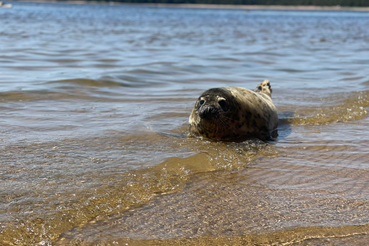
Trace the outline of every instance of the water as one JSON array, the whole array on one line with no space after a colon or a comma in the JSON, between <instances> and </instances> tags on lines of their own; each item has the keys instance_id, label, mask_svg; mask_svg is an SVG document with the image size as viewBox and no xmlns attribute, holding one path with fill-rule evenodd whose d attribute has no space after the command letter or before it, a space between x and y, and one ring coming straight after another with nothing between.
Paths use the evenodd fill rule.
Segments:
<instances>
[{"instance_id":1,"label":"water","mask_svg":"<svg viewBox=\"0 0 369 246\"><path fill-rule=\"evenodd\" d=\"M0 193L0 242L5 245L139 245L223 244L228 245L261 244L340 245L365 244L369 230L369 174L368 122L369 89L369 12L276 11L162 8L122 5L80 5L24 3L13 2L13 9L0 9L0 130L1 134L0 161L1 188ZM221 143L188 137L188 117L197 97L208 88L222 86L237 86L252 88L265 79L271 80L273 90L273 100L280 113L279 139L268 143L252 140L241 143Z\"/></svg>"}]
</instances>

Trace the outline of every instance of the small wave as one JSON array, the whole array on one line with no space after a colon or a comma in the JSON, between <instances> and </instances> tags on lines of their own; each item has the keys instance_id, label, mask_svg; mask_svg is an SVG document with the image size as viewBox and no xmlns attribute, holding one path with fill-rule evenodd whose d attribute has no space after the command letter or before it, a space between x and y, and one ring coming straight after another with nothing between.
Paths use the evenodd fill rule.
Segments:
<instances>
[{"instance_id":1,"label":"small wave","mask_svg":"<svg viewBox=\"0 0 369 246\"><path fill-rule=\"evenodd\" d=\"M291 124L296 125L320 125L357 120L364 118L368 115L369 99L369 91L363 91L359 92L353 92L346 96L340 95L336 95L332 97L328 97L321 100L325 103L329 105L332 101L336 101L335 105L326 106L324 105L320 107L316 108L304 109L295 111L292 117L286 117L284 120Z\"/></svg>"},{"instance_id":2,"label":"small wave","mask_svg":"<svg viewBox=\"0 0 369 246\"><path fill-rule=\"evenodd\" d=\"M65 93L40 90L35 90L31 91L14 91L0 92L0 97L2 102L27 102L41 100L55 100L59 99L76 98L77 96L72 95ZM78 96L78 98L82 98L82 96Z\"/></svg>"},{"instance_id":3,"label":"small wave","mask_svg":"<svg viewBox=\"0 0 369 246\"><path fill-rule=\"evenodd\" d=\"M366 80L366 81L361 84L368 85L369 85L369 80Z\"/></svg>"},{"instance_id":4,"label":"small wave","mask_svg":"<svg viewBox=\"0 0 369 246\"><path fill-rule=\"evenodd\" d=\"M106 76L96 80L92 79L80 78L73 79L59 80L49 82L49 83L58 84L72 84L81 86L86 87L150 87L159 84L155 82L142 80L133 76L123 75L125 76L110 77L112 76Z\"/></svg>"},{"instance_id":5,"label":"small wave","mask_svg":"<svg viewBox=\"0 0 369 246\"><path fill-rule=\"evenodd\" d=\"M80 85L86 87L110 87L121 86L123 85L118 82L117 82L109 80L102 80L84 79L67 79L63 80L56 80L48 83L55 84L71 84Z\"/></svg>"},{"instance_id":6,"label":"small wave","mask_svg":"<svg viewBox=\"0 0 369 246\"><path fill-rule=\"evenodd\" d=\"M50 82L49 83L68 84L73 84L80 85L86 87L108 87L123 86L118 82L107 80L95 80L91 79L75 78L77 79L58 80Z\"/></svg>"}]
</instances>

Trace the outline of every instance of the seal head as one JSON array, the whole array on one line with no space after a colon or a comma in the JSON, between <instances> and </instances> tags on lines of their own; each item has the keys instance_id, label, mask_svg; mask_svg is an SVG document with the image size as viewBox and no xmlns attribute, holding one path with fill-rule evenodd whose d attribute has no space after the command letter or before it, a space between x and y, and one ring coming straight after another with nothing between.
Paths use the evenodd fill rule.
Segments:
<instances>
[{"instance_id":1,"label":"seal head","mask_svg":"<svg viewBox=\"0 0 369 246\"><path fill-rule=\"evenodd\" d=\"M229 100L232 96L230 92L221 88L213 88L215 89L210 89L203 93L199 98L197 102L196 108L198 112L200 118L205 121L211 121L209 122L216 121L222 118L224 114L225 114L229 111L231 107L230 103L233 101Z\"/></svg>"}]
</instances>

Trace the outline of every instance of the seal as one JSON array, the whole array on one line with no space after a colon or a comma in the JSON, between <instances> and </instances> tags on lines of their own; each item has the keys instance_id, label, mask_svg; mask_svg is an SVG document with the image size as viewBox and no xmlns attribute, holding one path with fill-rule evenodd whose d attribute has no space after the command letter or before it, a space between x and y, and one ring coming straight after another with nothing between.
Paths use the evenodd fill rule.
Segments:
<instances>
[{"instance_id":1,"label":"seal","mask_svg":"<svg viewBox=\"0 0 369 246\"><path fill-rule=\"evenodd\" d=\"M277 110L272 101L271 97L272 89L269 81L266 80L261 83L253 90L237 87L225 87L209 89L202 93L196 102L189 118L190 132L192 135L205 137L211 139L225 141L241 141L252 138L258 138L262 140L266 140L271 139L271 136L275 137L278 120Z\"/></svg>"}]
</instances>

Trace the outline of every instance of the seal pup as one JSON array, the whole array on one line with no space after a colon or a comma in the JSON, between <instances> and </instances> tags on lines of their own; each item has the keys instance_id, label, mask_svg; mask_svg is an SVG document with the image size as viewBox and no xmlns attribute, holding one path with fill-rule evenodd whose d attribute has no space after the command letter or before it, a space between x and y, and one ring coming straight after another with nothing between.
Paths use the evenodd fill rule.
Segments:
<instances>
[{"instance_id":1,"label":"seal pup","mask_svg":"<svg viewBox=\"0 0 369 246\"><path fill-rule=\"evenodd\" d=\"M268 80L265 80L256 87L253 91L251 90L239 87L228 87L214 88L204 91L196 102L189 118L190 130L191 135L202 136L210 139L226 141L240 141L256 137L262 140L267 140L276 134L276 129L278 125L278 119L277 110L272 101L271 97L272 89Z\"/></svg>"}]
</instances>

